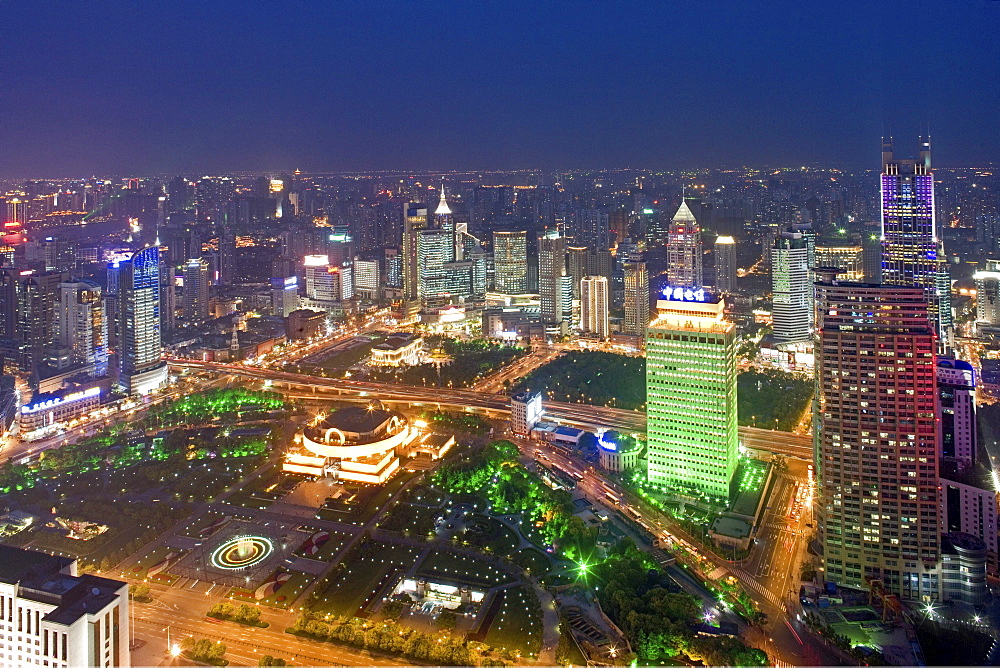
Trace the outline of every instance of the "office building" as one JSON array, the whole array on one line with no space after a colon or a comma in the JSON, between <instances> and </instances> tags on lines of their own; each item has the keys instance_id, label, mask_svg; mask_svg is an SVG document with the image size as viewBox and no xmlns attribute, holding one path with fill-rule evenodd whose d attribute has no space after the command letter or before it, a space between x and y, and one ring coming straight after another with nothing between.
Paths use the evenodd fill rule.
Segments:
<instances>
[{"instance_id":1,"label":"office building","mask_svg":"<svg viewBox=\"0 0 1000 668\"><path fill-rule=\"evenodd\" d=\"M971 469L975 464L978 441L975 372L971 364L963 360L941 358L938 362L936 376L940 410L940 453L943 458L954 461L960 469Z\"/></svg>"},{"instance_id":2,"label":"office building","mask_svg":"<svg viewBox=\"0 0 1000 668\"><path fill-rule=\"evenodd\" d=\"M67 351L70 365L74 367L86 367L92 376L99 377L108 375L108 324L101 287L93 281L64 282L59 285L59 307L57 312L58 344L60 349Z\"/></svg>"},{"instance_id":3,"label":"office building","mask_svg":"<svg viewBox=\"0 0 1000 668\"><path fill-rule=\"evenodd\" d=\"M773 338L776 344L800 343L809 342L813 316L813 301L808 248L805 240L800 232L785 232L775 241L772 251Z\"/></svg>"},{"instance_id":4,"label":"office building","mask_svg":"<svg viewBox=\"0 0 1000 668\"><path fill-rule=\"evenodd\" d=\"M464 296L470 291L455 274L456 268L450 266L454 261L454 233L443 229L433 228L420 231L417 236L418 278L418 300L424 304L439 298L460 294Z\"/></svg>"},{"instance_id":5,"label":"office building","mask_svg":"<svg viewBox=\"0 0 1000 668\"><path fill-rule=\"evenodd\" d=\"M444 230L450 233L455 233L456 229L453 214L447 202L445 192L444 185L442 184L440 197L438 205L434 213L434 223L436 228Z\"/></svg>"},{"instance_id":6,"label":"office building","mask_svg":"<svg viewBox=\"0 0 1000 668\"><path fill-rule=\"evenodd\" d=\"M936 233L934 179L931 169L930 143L929 136L920 139L919 157L915 159L895 159L892 139L882 141L881 201L882 243L882 283L895 286L919 287L925 290L932 320L939 334L944 334L952 325L950 301L950 281L940 238Z\"/></svg>"},{"instance_id":7,"label":"office building","mask_svg":"<svg viewBox=\"0 0 1000 668\"><path fill-rule=\"evenodd\" d=\"M428 229L428 210L426 205L410 202L404 205L403 214L402 272L404 300L408 302L417 302L419 298L419 270L417 245L419 232Z\"/></svg>"},{"instance_id":8,"label":"office building","mask_svg":"<svg viewBox=\"0 0 1000 668\"><path fill-rule=\"evenodd\" d=\"M493 231L494 257L494 288L496 292L504 294L524 294L528 292L527 286L528 270L527 245L527 233L523 231Z\"/></svg>"},{"instance_id":9,"label":"office building","mask_svg":"<svg viewBox=\"0 0 1000 668\"><path fill-rule=\"evenodd\" d=\"M986 261L984 269L976 272L974 276L976 284L976 323L980 326L996 327L1000 325L1000 260L992 259Z\"/></svg>"},{"instance_id":10,"label":"office building","mask_svg":"<svg viewBox=\"0 0 1000 668\"><path fill-rule=\"evenodd\" d=\"M542 322L546 324L560 324L563 320L564 304L565 300L563 291L566 286L564 279L566 275L566 240L555 230L549 230L538 238L539 256L539 291Z\"/></svg>"},{"instance_id":11,"label":"office building","mask_svg":"<svg viewBox=\"0 0 1000 668\"><path fill-rule=\"evenodd\" d=\"M126 582L90 575L78 576L75 560L0 544L0 630L0 666L48 666L52 668L130 666L128 586Z\"/></svg>"},{"instance_id":12,"label":"office building","mask_svg":"<svg viewBox=\"0 0 1000 668\"><path fill-rule=\"evenodd\" d=\"M737 336L735 326L724 318L725 304L723 298L706 293L703 289L676 288L665 292L656 304L656 312L646 331L647 443L647 473L649 482L679 496L690 496L721 505L729 503L730 487L738 457L737 406Z\"/></svg>"},{"instance_id":13,"label":"office building","mask_svg":"<svg viewBox=\"0 0 1000 668\"><path fill-rule=\"evenodd\" d=\"M841 270L837 278L850 282L876 282L869 279L865 276L863 246L830 246L816 245L814 263L809 267L835 267Z\"/></svg>"},{"instance_id":14,"label":"office building","mask_svg":"<svg viewBox=\"0 0 1000 668\"><path fill-rule=\"evenodd\" d=\"M18 280L20 284L16 294L18 300L16 337L19 353L19 362L21 370L27 373L37 373L45 366L48 358L56 349L58 338L57 311L59 303L59 285L69 278L67 274L59 272L45 272L41 273L21 272Z\"/></svg>"},{"instance_id":15,"label":"office building","mask_svg":"<svg viewBox=\"0 0 1000 668\"><path fill-rule=\"evenodd\" d=\"M171 265L161 262L160 271L160 310L161 336L165 337L176 329L176 291L174 269ZM108 313L109 329L109 340L113 340L110 330L113 326L114 318L109 309Z\"/></svg>"},{"instance_id":16,"label":"office building","mask_svg":"<svg viewBox=\"0 0 1000 668\"><path fill-rule=\"evenodd\" d=\"M937 341L924 288L836 282L831 271L816 284L818 331L816 347L817 399L814 435L817 478L821 487L816 513L827 581L863 589L866 577L880 579L887 590L905 599L940 598L939 453L940 426L937 417Z\"/></svg>"},{"instance_id":17,"label":"office building","mask_svg":"<svg viewBox=\"0 0 1000 668\"><path fill-rule=\"evenodd\" d=\"M641 255L635 254L627 259L623 264L624 282L624 320L623 333L631 336L644 337L646 328L650 319L650 287L647 266Z\"/></svg>"},{"instance_id":18,"label":"office building","mask_svg":"<svg viewBox=\"0 0 1000 668\"><path fill-rule=\"evenodd\" d=\"M128 260L120 261L118 266L119 316L119 387L126 394L147 394L166 382L167 366L162 360L162 347L160 325L160 303L159 292L160 282L159 247L152 246L134 253Z\"/></svg>"},{"instance_id":19,"label":"office building","mask_svg":"<svg viewBox=\"0 0 1000 668\"><path fill-rule=\"evenodd\" d=\"M541 392L522 391L511 396L511 429L514 433L524 436L530 435L532 430L541 419L543 415L543 397Z\"/></svg>"},{"instance_id":20,"label":"office building","mask_svg":"<svg viewBox=\"0 0 1000 668\"><path fill-rule=\"evenodd\" d=\"M696 288L703 287L701 230L697 220L685 201L683 201L668 225L667 244L667 272L668 284L673 287Z\"/></svg>"},{"instance_id":21,"label":"office building","mask_svg":"<svg viewBox=\"0 0 1000 668\"><path fill-rule=\"evenodd\" d=\"M183 314L186 321L190 324L200 324L209 319L209 298L210 278L209 263L201 258L193 258L188 260L184 266Z\"/></svg>"},{"instance_id":22,"label":"office building","mask_svg":"<svg viewBox=\"0 0 1000 668\"><path fill-rule=\"evenodd\" d=\"M380 265L379 261L375 259L367 259L355 258L353 263L354 273L355 291L360 298L373 301L381 300L382 288Z\"/></svg>"},{"instance_id":23,"label":"office building","mask_svg":"<svg viewBox=\"0 0 1000 668\"><path fill-rule=\"evenodd\" d=\"M733 236L718 236L714 246L715 253L716 287L717 292L724 294L733 294L737 291L736 256L736 244Z\"/></svg>"},{"instance_id":24,"label":"office building","mask_svg":"<svg viewBox=\"0 0 1000 668\"><path fill-rule=\"evenodd\" d=\"M609 286L607 278L603 276L587 276L581 280L581 330L586 333L594 334L601 339L607 339L610 333L609 318Z\"/></svg>"}]
</instances>

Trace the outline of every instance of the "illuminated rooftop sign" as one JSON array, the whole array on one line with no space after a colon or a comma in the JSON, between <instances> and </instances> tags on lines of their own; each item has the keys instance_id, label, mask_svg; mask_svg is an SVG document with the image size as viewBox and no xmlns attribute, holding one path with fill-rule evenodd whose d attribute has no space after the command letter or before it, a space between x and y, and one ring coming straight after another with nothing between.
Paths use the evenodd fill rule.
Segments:
<instances>
[{"instance_id":1,"label":"illuminated rooftop sign","mask_svg":"<svg viewBox=\"0 0 1000 668\"><path fill-rule=\"evenodd\" d=\"M708 296L703 288L693 289L694 288L675 287L667 286L662 293L665 299L677 301L700 302L705 302Z\"/></svg>"}]
</instances>

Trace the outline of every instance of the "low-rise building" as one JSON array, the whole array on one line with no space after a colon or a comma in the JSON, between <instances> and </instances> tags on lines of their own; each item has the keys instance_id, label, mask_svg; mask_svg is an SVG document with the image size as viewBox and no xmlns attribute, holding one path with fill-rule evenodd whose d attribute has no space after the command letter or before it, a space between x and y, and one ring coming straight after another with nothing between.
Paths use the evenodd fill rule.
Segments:
<instances>
[{"instance_id":1,"label":"low-rise building","mask_svg":"<svg viewBox=\"0 0 1000 668\"><path fill-rule=\"evenodd\" d=\"M31 440L33 436L60 423L66 422L94 410L101 404L101 386L91 386L90 387L37 395L30 403L20 407L20 429L26 439Z\"/></svg>"},{"instance_id":2,"label":"low-rise building","mask_svg":"<svg viewBox=\"0 0 1000 668\"><path fill-rule=\"evenodd\" d=\"M423 352L423 340L420 336L410 333L401 333L390 336L385 340L372 348L369 363L374 366L390 367L411 366L419 363Z\"/></svg>"},{"instance_id":3,"label":"low-rise building","mask_svg":"<svg viewBox=\"0 0 1000 668\"><path fill-rule=\"evenodd\" d=\"M643 449L643 445L635 439L615 431L606 431L598 440L599 463L602 469L610 472L621 473L638 467L641 462L641 457Z\"/></svg>"}]
</instances>

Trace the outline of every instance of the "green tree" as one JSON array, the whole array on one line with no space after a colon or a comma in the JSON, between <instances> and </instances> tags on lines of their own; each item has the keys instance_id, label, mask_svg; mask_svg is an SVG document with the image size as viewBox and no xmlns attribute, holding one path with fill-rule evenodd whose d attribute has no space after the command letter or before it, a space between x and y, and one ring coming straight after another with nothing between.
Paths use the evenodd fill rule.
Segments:
<instances>
[{"instance_id":1,"label":"green tree","mask_svg":"<svg viewBox=\"0 0 1000 668\"><path fill-rule=\"evenodd\" d=\"M444 611L438 614L436 621L436 625L443 630L451 630L455 628L457 623L457 617L455 613L451 611Z\"/></svg>"}]
</instances>

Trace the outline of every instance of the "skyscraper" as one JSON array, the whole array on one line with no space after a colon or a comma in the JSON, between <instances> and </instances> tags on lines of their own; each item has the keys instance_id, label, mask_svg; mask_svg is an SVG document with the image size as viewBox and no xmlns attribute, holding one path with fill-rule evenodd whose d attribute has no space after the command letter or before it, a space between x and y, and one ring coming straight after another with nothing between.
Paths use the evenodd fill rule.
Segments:
<instances>
[{"instance_id":1,"label":"skyscraper","mask_svg":"<svg viewBox=\"0 0 1000 668\"><path fill-rule=\"evenodd\" d=\"M408 302L417 302L419 296L418 275L417 239L419 232L428 228L428 210L425 204L410 202L404 205L403 214L403 232L402 269L404 300Z\"/></svg>"},{"instance_id":2,"label":"skyscraper","mask_svg":"<svg viewBox=\"0 0 1000 668\"><path fill-rule=\"evenodd\" d=\"M435 227L451 233L455 233L455 224L453 214L447 202L443 183L442 185L439 203L434 213L434 219Z\"/></svg>"},{"instance_id":3,"label":"skyscraper","mask_svg":"<svg viewBox=\"0 0 1000 668\"><path fill-rule=\"evenodd\" d=\"M715 249L716 288L718 292L725 294L734 294L736 290L736 247L735 239L731 236L720 236L716 238Z\"/></svg>"},{"instance_id":4,"label":"skyscraper","mask_svg":"<svg viewBox=\"0 0 1000 668\"><path fill-rule=\"evenodd\" d=\"M1000 325L1000 260L990 259L983 270L977 271L974 275L976 286L977 325L995 327Z\"/></svg>"},{"instance_id":5,"label":"skyscraper","mask_svg":"<svg viewBox=\"0 0 1000 668\"><path fill-rule=\"evenodd\" d=\"M193 258L188 260L184 267L183 315L185 320L190 324L199 324L209 319L209 291L210 275L208 262L201 258Z\"/></svg>"},{"instance_id":6,"label":"skyscraper","mask_svg":"<svg viewBox=\"0 0 1000 668\"><path fill-rule=\"evenodd\" d=\"M808 248L802 234L797 232L784 232L775 242L772 250L773 336L775 342L780 344L802 342L807 342L810 338L813 315L813 299L809 267Z\"/></svg>"},{"instance_id":7,"label":"skyscraper","mask_svg":"<svg viewBox=\"0 0 1000 668\"><path fill-rule=\"evenodd\" d=\"M703 286L702 265L702 248L700 227L694 215L683 198L681 204L671 221L668 228L667 261L667 270L668 284L672 287L686 287L695 288Z\"/></svg>"},{"instance_id":8,"label":"skyscraper","mask_svg":"<svg viewBox=\"0 0 1000 668\"><path fill-rule=\"evenodd\" d=\"M118 275L120 334L118 349L119 363L119 385L122 391L128 394L145 394L160 386L167 379L167 366L162 360L162 347L160 327L159 270L159 247L153 246L134 253L129 260L120 261Z\"/></svg>"},{"instance_id":9,"label":"skyscraper","mask_svg":"<svg viewBox=\"0 0 1000 668\"><path fill-rule=\"evenodd\" d=\"M566 240L555 230L548 230L538 239L539 255L539 278L540 312L542 322L548 324L560 324L562 320L564 297L563 293L564 283L563 278L566 274Z\"/></svg>"},{"instance_id":10,"label":"skyscraper","mask_svg":"<svg viewBox=\"0 0 1000 668\"><path fill-rule=\"evenodd\" d=\"M493 236L495 273L494 278L495 291L504 294L525 294L527 290L527 271L528 267L527 252L527 233L523 231L494 231Z\"/></svg>"},{"instance_id":11,"label":"skyscraper","mask_svg":"<svg viewBox=\"0 0 1000 668\"><path fill-rule=\"evenodd\" d=\"M817 406L815 413L816 470L820 486L818 528L824 556L826 580L848 586L863 587L867 576L882 580L887 590L906 599L939 596L939 429L936 388L936 339L924 288L836 282L829 274L816 284L818 335L816 344Z\"/></svg>"},{"instance_id":12,"label":"skyscraper","mask_svg":"<svg viewBox=\"0 0 1000 668\"><path fill-rule=\"evenodd\" d=\"M646 330L646 359L648 478L651 483L677 493L702 495L710 502L726 504L730 495L730 482L737 466L738 448L736 380L737 376L736 327L724 318L725 303L722 298L707 294L702 290L674 288L657 301L655 317Z\"/></svg>"},{"instance_id":13,"label":"skyscraper","mask_svg":"<svg viewBox=\"0 0 1000 668\"><path fill-rule=\"evenodd\" d=\"M59 285L59 307L57 314L59 345L61 349L68 351L70 364L74 366L85 366L92 369L91 373L95 378L108 375L108 328L101 286L88 280L75 282L64 282Z\"/></svg>"},{"instance_id":14,"label":"skyscraper","mask_svg":"<svg viewBox=\"0 0 1000 668\"><path fill-rule=\"evenodd\" d=\"M624 326L623 333L631 336L644 337L646 328L650 319L650 294L649 277L646 264L641 255L635 254L626 259L623 265L624 273Z\"/></svg>"},{"instance_id":15,"label":"skyscraper","mask_svg":"<svg viewBox=\"0 0 1000 668\"><path fill-rule=\"evenodd\" d=\"M882 241L882 282L887 285L920 287L925 290L932 322L942 337L952 325L950 303L950 283L946 265L943 260L943 247L936 233L934 181L931 165L929 137L921 137L919 159L895 159L892 138L882 144L881 203ZM942 293L946 285L948 294Z\"/></svg>"},{"instance_id":16,"label":"skyscraper","mask_svg":"<svg viewBox=\"0 0 1000 668\"><path fill-rule=\"evenodd\" d=\"M609 335L609 286L607 278L603 276L587 276L581 280L581 328L583 332L591 333L602 339L606 339Z\"/></svg>"}]
</instances>

